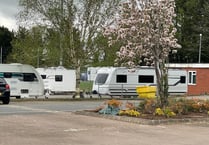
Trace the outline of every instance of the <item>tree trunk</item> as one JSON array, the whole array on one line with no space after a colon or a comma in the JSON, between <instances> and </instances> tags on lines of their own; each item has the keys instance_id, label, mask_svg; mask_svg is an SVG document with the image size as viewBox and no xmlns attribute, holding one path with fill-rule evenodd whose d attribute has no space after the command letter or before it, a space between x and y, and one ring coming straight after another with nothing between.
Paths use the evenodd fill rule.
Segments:
<instances>
[{"instance_id":1,"label":"tree trunk","mask_svg":"<svg viewBox=\"0 0 209 145\"><path fill-rule=\"evenodd\" d=\"M156 59L155 62L155 68L157 80L157 96L159 96L159 101L161 102L159 102L161 107L166 107L168 104L168 70L166 66L165 65L165 61L160 61Z\"/></svg>"},{"instance_id":2,"label":"tree trunk","mask_svg":"<svg viewBox=\"0 0 209 145\"><path fill-rule=\"evenodd\" d=\"M75 70L76 68L76 91L74 95L73 94L73 98L84 98L83 90L80 90L80 69L81 67L80 60L77 60L77 64Z\"/></svg>"},{"instance_id":3,"label":"tree trunk","mask_svg":"<svg viewBox=\"0 0 209 145\"><path fill-rule=\"evenodd\" d=\"M80 90L80 66L81 68L79 61L76 66L76 89L79 90Z\"/></svg>"}]
</instances>

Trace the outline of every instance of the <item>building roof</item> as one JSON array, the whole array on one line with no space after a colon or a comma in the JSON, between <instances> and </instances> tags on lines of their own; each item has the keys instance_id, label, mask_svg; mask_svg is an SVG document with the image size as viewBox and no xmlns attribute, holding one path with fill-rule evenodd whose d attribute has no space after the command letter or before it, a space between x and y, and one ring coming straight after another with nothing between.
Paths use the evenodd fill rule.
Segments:
<instances>
[{"instance_id":1,"label":"building roof","mask_svg":"<svg viewBox=\"0 0 209 145\"><path fill-rule=\"evenodd\" d=\"M209 63L169 63L168 66L170 68L209 68Z\"/></svg>"}]
</instances>

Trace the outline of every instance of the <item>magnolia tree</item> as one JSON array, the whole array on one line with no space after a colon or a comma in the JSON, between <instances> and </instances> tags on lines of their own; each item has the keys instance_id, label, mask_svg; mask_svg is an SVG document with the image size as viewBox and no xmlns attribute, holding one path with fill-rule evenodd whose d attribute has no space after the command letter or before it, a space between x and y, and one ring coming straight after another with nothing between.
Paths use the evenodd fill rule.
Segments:
<instances>
[{"instance_id":1,"label":"magnolia tree","mask_svg":"<svg viewBox=\"0 0 209 145\"><path fill-rule=\"evenodd\" d=\"M105 28L104 35L108 37L110 45L117 41L121 41L122 45L120 49L117 53L117 57L116 61L117 65L124 66L134 67L143 63L146 63L146 65L153 65L155 68L157 79L157 84L159 100L162 107L167 105L168 91L168 70L165 64L168 60L168 55L173 49L180 48L180 46L177 42L177 40L175 37L176 29L174 25L174 21L173 18L177 17L174 10L175 6L175 0L129 0L126 2L121 3L121 10L114 24L110 26Z\"/></svg>"}]
</instances>

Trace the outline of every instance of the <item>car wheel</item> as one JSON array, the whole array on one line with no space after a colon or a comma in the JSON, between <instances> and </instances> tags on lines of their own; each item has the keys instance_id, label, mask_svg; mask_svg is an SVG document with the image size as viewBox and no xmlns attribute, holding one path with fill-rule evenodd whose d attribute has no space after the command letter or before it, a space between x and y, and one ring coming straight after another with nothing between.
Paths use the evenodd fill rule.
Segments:
<instances>
[{"instance_id":1,"label":"car wheel","mask_svg":"<svg viewBox=\"0 0 209 145\"><path fill-rule=\"evenodd\" d=\"M9 104L10 100L10 97L6 97L2 99L3 104Z\"/></svg>"}]
</instances>

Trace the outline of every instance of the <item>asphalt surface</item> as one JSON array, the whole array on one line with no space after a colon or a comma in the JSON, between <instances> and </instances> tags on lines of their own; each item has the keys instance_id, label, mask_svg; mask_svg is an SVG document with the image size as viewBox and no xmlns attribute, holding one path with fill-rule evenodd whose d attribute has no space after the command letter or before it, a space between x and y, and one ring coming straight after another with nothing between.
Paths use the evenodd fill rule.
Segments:
<instances>
[{"instance_id":1,"label":"asphalt surface","mask_svg":"<svg viewBox=\"0 0 209 145\"><path fill-rule=\"evenodd\" d=\"M100 118L78 115L68 112L54 112L54 113L18 115L6 115L0 117L0 144L3 145L140 145L199 145L208 145L209 140L208 136L209 132L208 126L190 125L180 124L182 125L165 125L155 126L141 125L137 124L111 120Z\"/></svg>"},{"instance_id":2,"label":"asphalt surface","mask_svg":"<svg viewBox=\"0 0 209 145\"><path fill-rule=\"evenodd\" d=\"M208 136L209 132L209 123L199 124L201 123L180 123L168 125L143 125L127 122L119 121L96 117L80 115L74 113L76 109L87 108L91 108L92 106L96 106L102 102L76 101L68 102L52 101L54 102L46 101L25 101L23 102L12 102L8 105L0 105L0 145L209 145L209 140Z\"/></svg>"}]
</instances>

